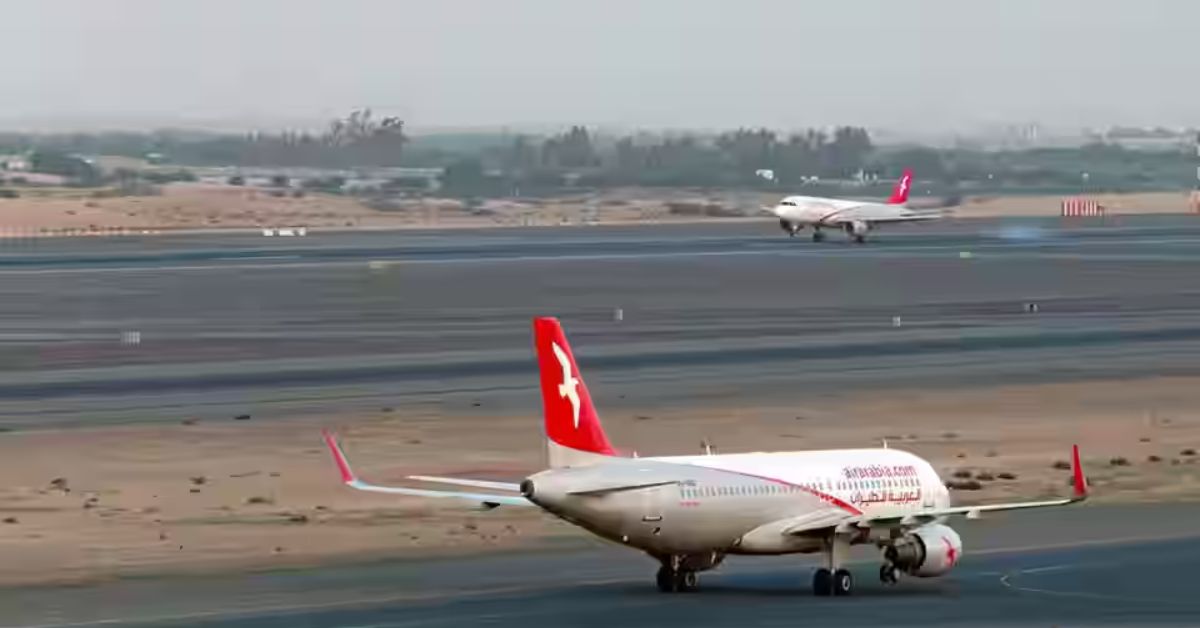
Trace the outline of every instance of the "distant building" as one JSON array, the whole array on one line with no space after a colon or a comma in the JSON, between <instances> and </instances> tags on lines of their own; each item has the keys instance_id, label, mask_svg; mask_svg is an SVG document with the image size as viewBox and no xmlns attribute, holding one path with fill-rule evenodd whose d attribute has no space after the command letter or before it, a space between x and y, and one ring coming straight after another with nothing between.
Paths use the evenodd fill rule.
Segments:
<instances>
[{"instance_id":1,"label":"distant building","mask_svg":"<svg viewBox=\"0 0 1200 628\"><path fill-rule=\"evenodd\" d=\"M30 172L30 161L24 156L14 156L0 156L0 170L11 172Z\"/></svg>"},{"instance_id":2,"label":"distant building","mask_svg":"<svg viewBox=\"0 0 1200 628\"><path fill-rule=\"evenodd\" d=\"M1160 127L1150 128L1128 127L1113 127L1102 133L1102 141L1107 144L1119 146L1131 150L1154 151L1176 151L1186 148L1191 142L1191 135L1188 131L1168 129Z\"/></svg>"}]
</instances>

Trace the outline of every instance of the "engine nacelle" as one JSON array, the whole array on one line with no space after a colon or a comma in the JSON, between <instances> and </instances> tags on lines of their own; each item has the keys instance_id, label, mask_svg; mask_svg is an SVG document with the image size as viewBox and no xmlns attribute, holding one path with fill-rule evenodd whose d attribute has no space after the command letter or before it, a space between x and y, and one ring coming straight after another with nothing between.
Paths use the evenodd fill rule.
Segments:
<instances>
[{"instance_id":1,"label":"engine nacelle","mask_svg":"<svg viewBox=\"0 0 1200 628\"><path fill-rule=\"evenodd\" d=\"M785 219L780 219L779 223L782 230L789 233L789 234L794 235L801 230L802 225L795 223Z\"/></svg>"},{"instance_id":2,"label":"engine nacelle","mask_svg":"<svg viewBox=\"0 0 1200 628\"><path fill-rule=\"evenodd\" d=\"M870 228L870 224L864 221L857 220L845 223L845 231L851 235L860 236L866 235Z\"/></svg>"},{"instance_id":3,"label":"engine nacelle","mask_svg":"<svg viewBox=\"0 0 1200 628\"><path fill-rule=\"evenodd\" d=\"M943 575L952 569L962 556L962 544L960 536L952 528L939 524L932 524L917 528L894 541L885 551L885 557L900 570L908 574L920 577L933 577Z\"/></svg>"}]
</instances>

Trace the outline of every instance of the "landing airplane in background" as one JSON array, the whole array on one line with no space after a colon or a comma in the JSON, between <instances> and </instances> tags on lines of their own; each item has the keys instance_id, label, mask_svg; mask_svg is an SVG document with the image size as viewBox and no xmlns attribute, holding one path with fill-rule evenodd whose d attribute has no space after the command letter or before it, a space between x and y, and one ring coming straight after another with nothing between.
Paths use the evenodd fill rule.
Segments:
<instances>
[{"instance_id":1,"label":"landing airplane in background","mask_svg":"<svg viewBox=\"0 0 1200 628\"><path fill-rule=\"evenodd\" d=\"M912 170L905 170L896 184L892 194L887 203L880 203L806 196L788 196L773 207L765 209L779 218L781 227L794 238L805 225L813 229L812 238L814 242L824 241L825 234L823 228L842 230L859 243L865 242L866 234L877 225L934 220L942 217L940 213L914 210L906 207L912 179Z\"/></svg>"},{"instance_id":2,"label":"landing airplane in background","mask_svg":"<svg viewBox=\"0 0 1200 628\"><path fill-rule=\"evenodd\" d=\"M1076 446L1072 453L1074 496L1055 500L954 507L942 479L928 462L911 453L890 448L630 458L619 456L608 440L561 327L555 318L536 318L533 325L540 374L549 469L531 475L518 484L444 477L410 476L412 480L470 487L478 493L378 486L357 478L332 434L324 435L345 484L359 490L433 498L456 498L489 506L535 506L608 540L643 551L661 563L656 582L662 592L692 591L697 585L697 573L717 567L727 555L768 555L824 552L826 565L816 571L811 585L816 595L849 595L854 581L845 566L850 545L873 544L882 550L883 563L878 573L884 583L895 584L900 573L918 577L940 576L950 571L962 557L962 541L946 521L955 516L979 517L980 513L1066 505L1086 499L1087 489Z\"/></svg>"}]
</instances>

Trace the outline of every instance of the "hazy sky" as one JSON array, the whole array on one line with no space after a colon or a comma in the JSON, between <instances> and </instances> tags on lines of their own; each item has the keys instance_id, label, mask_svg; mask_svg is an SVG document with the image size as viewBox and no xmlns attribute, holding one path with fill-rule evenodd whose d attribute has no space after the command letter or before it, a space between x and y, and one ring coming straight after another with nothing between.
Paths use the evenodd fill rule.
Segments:
<instances>
[{"instance_id":1,"label":"hazy sky","mask_svg":"<svg viewBox=\"0 0 1200 628\"><path fill-rule=\"evenodd\" d=\"M1188 0L425 0L0 0L0 127L23 122L122 125L225 120L237 124L314 122L362 105L402 116L414 127L587 123L601 126L708 127L759 125L786 128L842 123L929 130L994 122L1039 121L1053 125L1200 124L1200 3Z\"/></svg>"}]
</instances>

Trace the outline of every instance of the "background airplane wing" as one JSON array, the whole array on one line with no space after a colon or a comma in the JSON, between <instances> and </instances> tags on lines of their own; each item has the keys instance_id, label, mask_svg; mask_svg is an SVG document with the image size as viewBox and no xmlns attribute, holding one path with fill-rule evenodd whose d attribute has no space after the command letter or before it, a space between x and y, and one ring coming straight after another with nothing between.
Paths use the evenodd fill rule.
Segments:
<instances>
[{"instance_id":1,"label":"background airplane wing","mask_svg":"<svg viewBox=\"0 0 1200 628\"><path fill-rule=\"evenodd\" d=\"M323 436L338 469L343 483L358 490L401 495L434 498L452 498L479 503L489 507L493 507L501 505L530 506L534 505L522 496L484 493L430 490L402 487L381 486L365 482L356 477L340 447L331 433L324 431ZM463 480L454 483L463 483L469 481ZM451 478L439 478L440 481Z\"/></svg>"}]
</instances>

